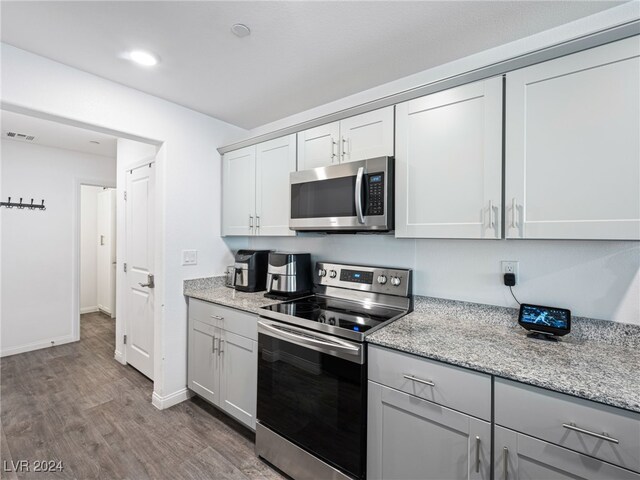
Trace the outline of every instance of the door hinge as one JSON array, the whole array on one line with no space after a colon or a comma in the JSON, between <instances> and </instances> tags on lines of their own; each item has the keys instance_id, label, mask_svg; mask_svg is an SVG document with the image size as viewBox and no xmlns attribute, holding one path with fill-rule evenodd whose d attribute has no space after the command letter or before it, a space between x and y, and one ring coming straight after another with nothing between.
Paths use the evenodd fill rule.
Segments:
<instances>
[{"instance_id":1,"label":"door hinge","mask_svg":"<svg viewBox=\"0 0 640 480\"><path fill-rule=\"evenodd\" d=\"M123 343L126 344L127 342L127 335L124 335L123 338Z\"/></svg>"},{"instance_id":2,"label":"door hinge","mask_svg":"<svg viewBox=\"0 0 640 480\"><path fill-rule=\"evenodd\" d=\"M124 200L127 201L127 191L124 191Z\"/></svg>"},{"instance_id":3,"label":"door hinge","mask_svg":"<svg viewBox=\"0 0 640 480\"><path fill-rule=\"evenodd\" d=\"M127 265L126 261L123 265L124 272L126 273L127 271Z\"/></svg>"}]
</instances>

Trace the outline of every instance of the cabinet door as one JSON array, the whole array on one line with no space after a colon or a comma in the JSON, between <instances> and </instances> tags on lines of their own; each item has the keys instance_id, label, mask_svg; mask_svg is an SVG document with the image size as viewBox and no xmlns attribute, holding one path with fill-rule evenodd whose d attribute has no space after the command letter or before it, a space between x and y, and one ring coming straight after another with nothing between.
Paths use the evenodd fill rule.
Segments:
<instances>
[{"instance_id":1,"label":"cabinet door","mask_svg":"<svg viewBox=\"0 0 640 480\"><path fill-rule=\"evenodd\" d=\"M488 423L396 390L368 381L368 435L367 476L371 479L398 480L402 479L413 480L418 479L429 480L490 479L491 427Z\"/></svg>"},{"instance_id":2,"label":"cabinet door","mask_svg":"<svg viewBox=\"0 0 640 480\"><path fill-rule=\"evenodd\" d=\"M346 162L362 160L384 156L394 156L394 106L384 108L345 119L340 122L340 162Z\"/></svg>"},{"instance_id":3,"label":"cabinet door","mask_svg":"<svg viewBox=\"0 0 640 480\"><path fill-rule=\"evenodd\" d=\"M640 239L640 73L640 41L635 37L508 73L506 83L506 238L585 239Z\"/></svg>"},{"instance_id":4,"label":"cabinet door","mask_svg":"<svg viewBox=\"0 0 640 480\"><path fill-rule=\"evenodd\" d=\"M494 479L499 480L588 480L640 480L640 475L630 471L552 444L516 432L496 425L494 432Z\"/></svg>"},{"instance_id":5,"label":"cabinet door","mask_svg":"<svg viewBox=\"0 0 640 480\"><path fill-rule=\"evenodd\" d=\"M296 134L257 144L256 164L256 234L265 236L272 235L286 236L295 235L295 232L289 229L290 197L289 174L296 170Z\"/></svg>"},{"instance_id":6,"label":"cabinet door","mask_svg":"<svg viewBox=\"0 0 640 480\"><path fill-rule=\"evenodd\" d=\"M255 217L255 158L256 146L251 146L228 153L223 156L223 199L222 232L223 236L240 235L254 235Z\"/></svg>"},{"instance_id":7,"label":"cabinet door","mask_svg":"<svg viewBox=\"0 0 640 480\"><path fill-rule=\"evenodd\" d=\"M396 236L419 238L501 238L502 162L502 78L492 78L396 105Z\"/></svg>"},{"instance_id":8,"label":"cabinet door","mask_svg":"<svg viewBox=\"0 0 640 480\"><path fill-rule=\"evenodd\" d=\"M339 163L338 158L339 122L335 122L328 124L297 133L298 163L298 170L305 170Z\"/></svg>"},{"instance_id":9,"label":"cabinet door","mask_svg":"<svg viewBox=\"0 0 640 480\"><path fill-rule=\"evenodd\" d=\"M219 406L219 393L220 377L218 367L218 351L220 340L220 330L212 326L190 317L189 320L188 343L188 387L201 396L213 403Z\"/></svg>"},{"instance_id":10,"label":"cabinet door","mask_svg":"<svg viewBox=\"0 0 640 480\"><path fill-rule=\"evenodd\" d=\"M246 425L255 430L255 421L257 397L257 342L224 330L220 348L221 368L221 401L220 405L227 413Z\"/></svg>"}]
</instances>

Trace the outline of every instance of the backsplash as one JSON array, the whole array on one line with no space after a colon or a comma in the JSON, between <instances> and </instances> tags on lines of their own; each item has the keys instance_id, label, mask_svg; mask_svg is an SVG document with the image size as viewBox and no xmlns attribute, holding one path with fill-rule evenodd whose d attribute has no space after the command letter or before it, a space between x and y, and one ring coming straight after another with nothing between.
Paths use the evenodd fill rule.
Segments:
<instances>
[{"instance_id":1,"label":"backsplash","mask_svg":"<svg viewBox=\"0 0 640 480\"><path fill-rule=\"evenodd\" d=\"M467 240L423 239L397 239L392 235L341 235L303 234L296 237L252 237L248 239L248 248L312 253L312 261L325 260L358 264L404 267L414 269L414 294L418 295L509 307L517 307L507 288L502 284L500 260L519 260L519 283L514 288L515 295L522 302L569 308L574 316L609 320L640 325L640 242L630 241ZM229 238L229 245L237 248L237 242Z\"/></svg>"}]
</instances>

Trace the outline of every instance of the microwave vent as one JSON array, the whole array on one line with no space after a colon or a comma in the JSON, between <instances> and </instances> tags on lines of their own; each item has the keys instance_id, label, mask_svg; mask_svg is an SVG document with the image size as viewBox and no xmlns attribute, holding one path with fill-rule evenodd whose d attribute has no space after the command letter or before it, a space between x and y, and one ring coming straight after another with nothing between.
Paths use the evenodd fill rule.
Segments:
<instances>
[{"instance_id":1,"label":"microwave vent","mask_svg":"<svg viewBox=\"0 0 640 480\"><path fill-rule=\"evenodd\" d=\"M35 138L35 136L26 134L13 132L9 131L10 132L6 132L6 136L13 139L20 140L29 141L33 141Z\"/></svg>"}]
</instances>

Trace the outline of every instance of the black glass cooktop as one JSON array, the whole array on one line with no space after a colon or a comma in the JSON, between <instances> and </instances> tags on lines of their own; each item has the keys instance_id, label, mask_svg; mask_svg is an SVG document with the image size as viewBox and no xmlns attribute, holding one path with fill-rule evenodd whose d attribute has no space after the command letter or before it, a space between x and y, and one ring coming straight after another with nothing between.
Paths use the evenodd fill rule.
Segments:
<instances>
[{"instance_id":1,"label":"black glass cooktop","mask_svg":"<svg viewBox=\"0 0 640 480\"><path fill-rule=\"evenodd\" d=\"M363 333L394 317L403 314L401 310L387 308L382 306L314 295L307 297L264 307L263 309L284 315L346 329L355 332Z\"/></svg>"}]
</instances>

